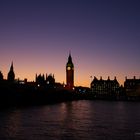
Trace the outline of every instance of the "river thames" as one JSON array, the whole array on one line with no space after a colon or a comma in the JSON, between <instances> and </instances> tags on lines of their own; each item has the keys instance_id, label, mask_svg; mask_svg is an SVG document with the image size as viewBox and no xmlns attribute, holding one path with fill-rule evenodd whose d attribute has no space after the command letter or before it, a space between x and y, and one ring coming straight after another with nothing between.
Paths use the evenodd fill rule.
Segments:
<instances>
[{"instance_id":1,"label":"river thames","mask_svg":"<svg viewBox=\"0 0 140 140\"><path fill-rule=\"evenodd\" d=\"M16 107L5 109L0 109L0 140L125 140L140 140L140 102L132 102L110 101L96 101L80 100L76 101L61 103L50 105L35 106L21 107L16 108Z\"/></svg>"}]
</instances>

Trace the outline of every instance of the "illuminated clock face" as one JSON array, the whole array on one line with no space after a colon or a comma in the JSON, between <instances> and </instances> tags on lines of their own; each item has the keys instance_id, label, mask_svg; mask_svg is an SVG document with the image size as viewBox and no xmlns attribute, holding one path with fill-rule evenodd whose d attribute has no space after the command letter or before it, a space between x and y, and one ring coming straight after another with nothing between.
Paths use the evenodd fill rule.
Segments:
<instances>
[{"instance_id":1,"label":"illuminated clock face","mask_svg":"<svg viewBox=\"0 0 140 140\"><path fill-rule=\"evenodd\" d=\"M71 67L67 67L67 70L71 70Z\"/></svg>"}]
</instances>

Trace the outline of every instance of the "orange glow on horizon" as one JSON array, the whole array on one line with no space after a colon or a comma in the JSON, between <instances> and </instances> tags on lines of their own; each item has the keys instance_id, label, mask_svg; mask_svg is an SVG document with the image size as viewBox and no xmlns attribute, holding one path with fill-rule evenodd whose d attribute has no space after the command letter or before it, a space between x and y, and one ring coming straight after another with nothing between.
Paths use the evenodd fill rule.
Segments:
<instances>
[{"instance_id":1,"label":"orange glow on horizon","mask_svg":"<svg viewBox=\"0 0 140 140\"><path fill-rule=\"evenodd\" d=\"M35 81L35 75L40 73L43 74L54 74L55 77L55 81L61 83L65 83L66 85L66 68L67 56L63 54L60 58L59 54L58 53L55 57L60 59L56 59L52 56L53 57L47 57L42 55L42 57L38 59L38 57L32 56L28 61L28 58L22 59L17 55L14 60L14 66L15 78L17 79L24 80L26 77L28 81ZM130 69L125 72L126 70L123 68L111 63L107 64L106 66L102 65L95 61L90 64L90 62L88 63L83 59L85 58L81 56L82 59L79 59L79 57L76 53L72 55L74 66L74 85L77 86L81 86L90 87L91 80L92 82L91 75L93 79L95 75L99 80L102 75L102 79L106 80L109 75L111 80L113 80L115 75L120 85L123 85L126 76L129 78L133 78L133 76L136 76L136 78L139 78L139 74L138 76L139 71L137 70ZM7 75L10 68L9 60L11 63L11 58L6 59L8 57L5 57L5 61L6 62L1 61L1 70L3 74L5 79L7 79ZM132 71L136 71L133 74ZM95 65L90 65L93 63Z\"/></svg>"},{"instance_id":2,"label":"orange glow on horizon","mask_svg":"<svg viewBox=\"0 0 140 140\"><path fill-rule=\"evenodd\" d=\"M75 73L74 81L74 85L77 86L91 87L90 86L90 84L94 77L93 75L92 79L89 75L80 76L78 76L82 74L78 73L80 74ZM26 70L16 71L15 69L15 73L16 79L24 80L25 78L29 81L35 81L35 76L36 74L35 70L33 73L33 70ZM66 75L64 71L64 73L59 71L60 72L55 73L55 81L63 84L63 81L66 85ZM122 76L122 77L117 78L117 79L121 86L122 85L123 85L125 79L126 78ZM7 71L3 71L2 73L4 74L4 79L7 79ZM47 74L45 73L49 74L51 74L43 71L40 72L36 73L38 74ZM105 81L107 78L107 76L106 75L102 75L102 77ZM95 76L99 79L100 79L100 76ZM110 79L114 79L114 77L110 77ZM131 77L129 78L134 78L132 77Z\"/></svg>"}]
</instances>

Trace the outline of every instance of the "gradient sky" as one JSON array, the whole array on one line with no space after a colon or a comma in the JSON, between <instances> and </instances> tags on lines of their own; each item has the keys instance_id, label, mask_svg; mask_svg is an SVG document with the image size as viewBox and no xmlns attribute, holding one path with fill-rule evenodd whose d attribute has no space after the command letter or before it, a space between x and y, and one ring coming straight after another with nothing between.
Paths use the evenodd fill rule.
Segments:
<instances>
[{"instance_id":1,"label":"gradient sky","mask_svg":"<svg viewBox=\"0 0 140 140\"><path fill-rule=\"evenodd\" d=\"M116 76L121 85L124 81L126 75L129 78L133 78L134 74L138 79L140 75L140 0L0 0L0 69L4 75L4 78L7 78L7 74L12 61L14 62L14 67L16 78L22 79L26 78L33 81L36 73L54 73L56 81L61 83L66 81L65 67L70 50L71 52L75 69L75 85L89 86L91 81L90 75L91 76L106 79L109 75L111 80Z\"/></svg>"}]
</instances>

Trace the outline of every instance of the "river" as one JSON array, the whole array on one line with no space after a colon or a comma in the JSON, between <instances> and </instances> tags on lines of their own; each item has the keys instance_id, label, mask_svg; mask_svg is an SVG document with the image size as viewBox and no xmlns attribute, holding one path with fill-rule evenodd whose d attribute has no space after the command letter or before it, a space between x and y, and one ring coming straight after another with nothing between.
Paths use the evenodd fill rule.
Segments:
<instances>
[{"instance_id":1,"label":"river","mask_svg":"<svg viewBox=\"0 0 140 140\"><path fill-rule=\"evenodd\" d=\"M0 109L0 140L125 140L140 140L140 102L132 102L110 101L100 101L78 100L80 101L75 101L55 104L51 105L34 106L22 107L13 107L6 109Z\"/></svg>"}]
</instances>

